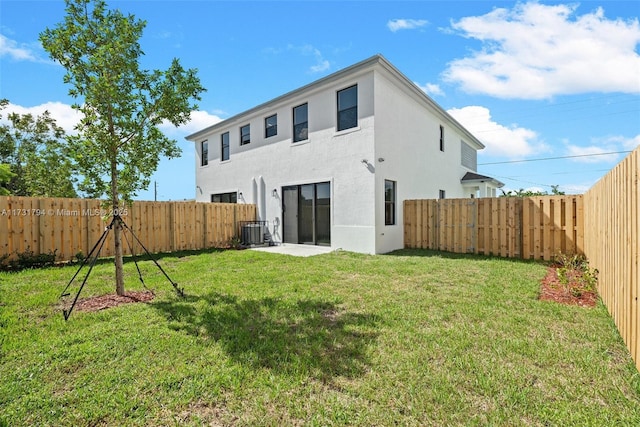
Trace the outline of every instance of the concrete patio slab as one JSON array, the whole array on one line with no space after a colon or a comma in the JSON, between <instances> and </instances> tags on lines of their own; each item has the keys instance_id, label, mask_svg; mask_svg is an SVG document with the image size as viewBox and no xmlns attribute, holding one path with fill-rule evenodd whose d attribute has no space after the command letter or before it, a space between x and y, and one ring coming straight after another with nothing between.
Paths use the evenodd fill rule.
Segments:
<instances>
[{"instance_id":1,"label":"concrete patio slab","mask_svg":"<svg viewBox=\"0 0 640 427\"><path fill-rule=\"evenodd\" d=\"M306 257L324 254L332 252L331 247L325 246L321 246L297 244L279 244L281 245L249 248L253 250L295 256Z\"/></svg>"}]
</instances>

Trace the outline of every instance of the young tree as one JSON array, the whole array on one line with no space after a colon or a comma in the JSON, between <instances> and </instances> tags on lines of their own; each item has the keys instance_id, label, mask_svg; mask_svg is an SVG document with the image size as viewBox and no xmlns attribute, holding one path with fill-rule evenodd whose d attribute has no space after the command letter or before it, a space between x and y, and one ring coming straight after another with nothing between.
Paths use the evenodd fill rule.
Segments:
<instances>
[{"instance_id":1,"label":"young tree","mask_svg":"<svg viewBox=\"0 0 640 427\"><path fill-rule=\"evenodd\" d=\"M64 81L72 86L69 92L73 97L82 99L82 103L73 106L85 115L78 126L78 135L69 137L72 154L84 179L79 187L93 196L106 196L113 213L117 215L123 201L130 201L137 191L148 187L151 174L156 170L161 156L172 158L180 155L178 143L162 134L158 127L164 119L176 126L188 122L191 111L198 107L193 102L200 99L200 93L204 91L195 69L185 70L175 58L166 71L141 69L139 62L143 54L139 41L146 23L118 10L108 10L104 0L66 0L66 17L55 28L46 30L40 34L40 40L50 56L66 69ZM116 220L114 224L116 294L124 295L121 231L121 223Z\"/></svg>"},{"instance_id":2,"label":"young tree","mask_svg":"<svg viewBox=\"0 0 640 427\"><path fill-rule=\"evenodd\" d=\"M68 155L68 148L65 143L65 131L58 126L47 110L41 115L34 117L30 114L21 115L16 113L11 113L7 115L8 123L0 125L0 163L4 163L10 168L11 174L4 186L9 193L20 196L77 197L74 185L75 181L74 166ZM8 100L2 99L0 103L0 111L8 106Z\"/></svg>"}]
</instances>

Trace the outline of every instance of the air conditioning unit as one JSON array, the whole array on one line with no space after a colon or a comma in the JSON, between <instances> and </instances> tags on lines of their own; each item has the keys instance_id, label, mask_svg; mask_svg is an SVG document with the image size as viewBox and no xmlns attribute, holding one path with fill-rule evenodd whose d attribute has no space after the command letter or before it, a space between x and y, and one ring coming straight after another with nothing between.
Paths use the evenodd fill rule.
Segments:
<instances>
[{"instance_id":1,"label":"air conditioning unit","mask_svg":"<svg viewBox=\"0 0 640 427\"><path fill-rule=\"evenodd\" d=\"M264 232L263 225L258 223L249 223L242 226L242 230L241 243L246 246L263 245L264 243Z\"/></svg>"}]
</instances>

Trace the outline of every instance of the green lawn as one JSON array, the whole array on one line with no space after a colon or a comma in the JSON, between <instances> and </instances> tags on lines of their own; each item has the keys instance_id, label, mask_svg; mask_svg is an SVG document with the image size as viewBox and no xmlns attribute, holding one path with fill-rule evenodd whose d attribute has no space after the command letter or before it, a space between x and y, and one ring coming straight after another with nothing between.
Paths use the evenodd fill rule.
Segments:
<instances>
[{"instance_id":1,"label":"green lawn","mask_svg":"<svg viewBox=\"0 0 640 427\"><path fill-rule=\"evenodd\" d=\"M188 295L183 300L149 260L141 264L145 283L157 293L152 303L127 305L93 313L75 311L65 323L58 297L77 267L60 267L16 273L0 273L0 425L146 425L361 425L365 426L522 425L640 426L640 377L604 306L590 309L537 301L538 285L546 270L544 264L404 250L387 256L370 256L340 252L305 259L253 251L222 251L162 257L159 262ZM81 297L112 292L113 266L105 262L95 267ZM133 262L125 263L128 290L141 290Z\"/></svg>"}]
</instances>

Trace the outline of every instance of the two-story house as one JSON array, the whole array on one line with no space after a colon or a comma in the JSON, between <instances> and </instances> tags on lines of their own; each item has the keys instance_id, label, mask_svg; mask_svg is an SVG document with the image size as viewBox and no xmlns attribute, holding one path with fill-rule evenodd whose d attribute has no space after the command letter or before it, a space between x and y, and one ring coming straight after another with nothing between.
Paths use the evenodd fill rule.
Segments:
<instances>
[{"instance_id":1,"label":"two-story house","mask_svg":"<svg viewBox=\"0 0 640 427\"><path fill-rule=\"evenodd\" d=\"M403 201L407 199L477 197L493 196L502 182L477 174L477 152L484 145L382 56L377 55L188 136L196 147L196 197L197 201L256 203L259 219L268 222L268 230L274 242L322 245L363 253L384 253L403 247Z\"/></svg>"}]
</instances>

